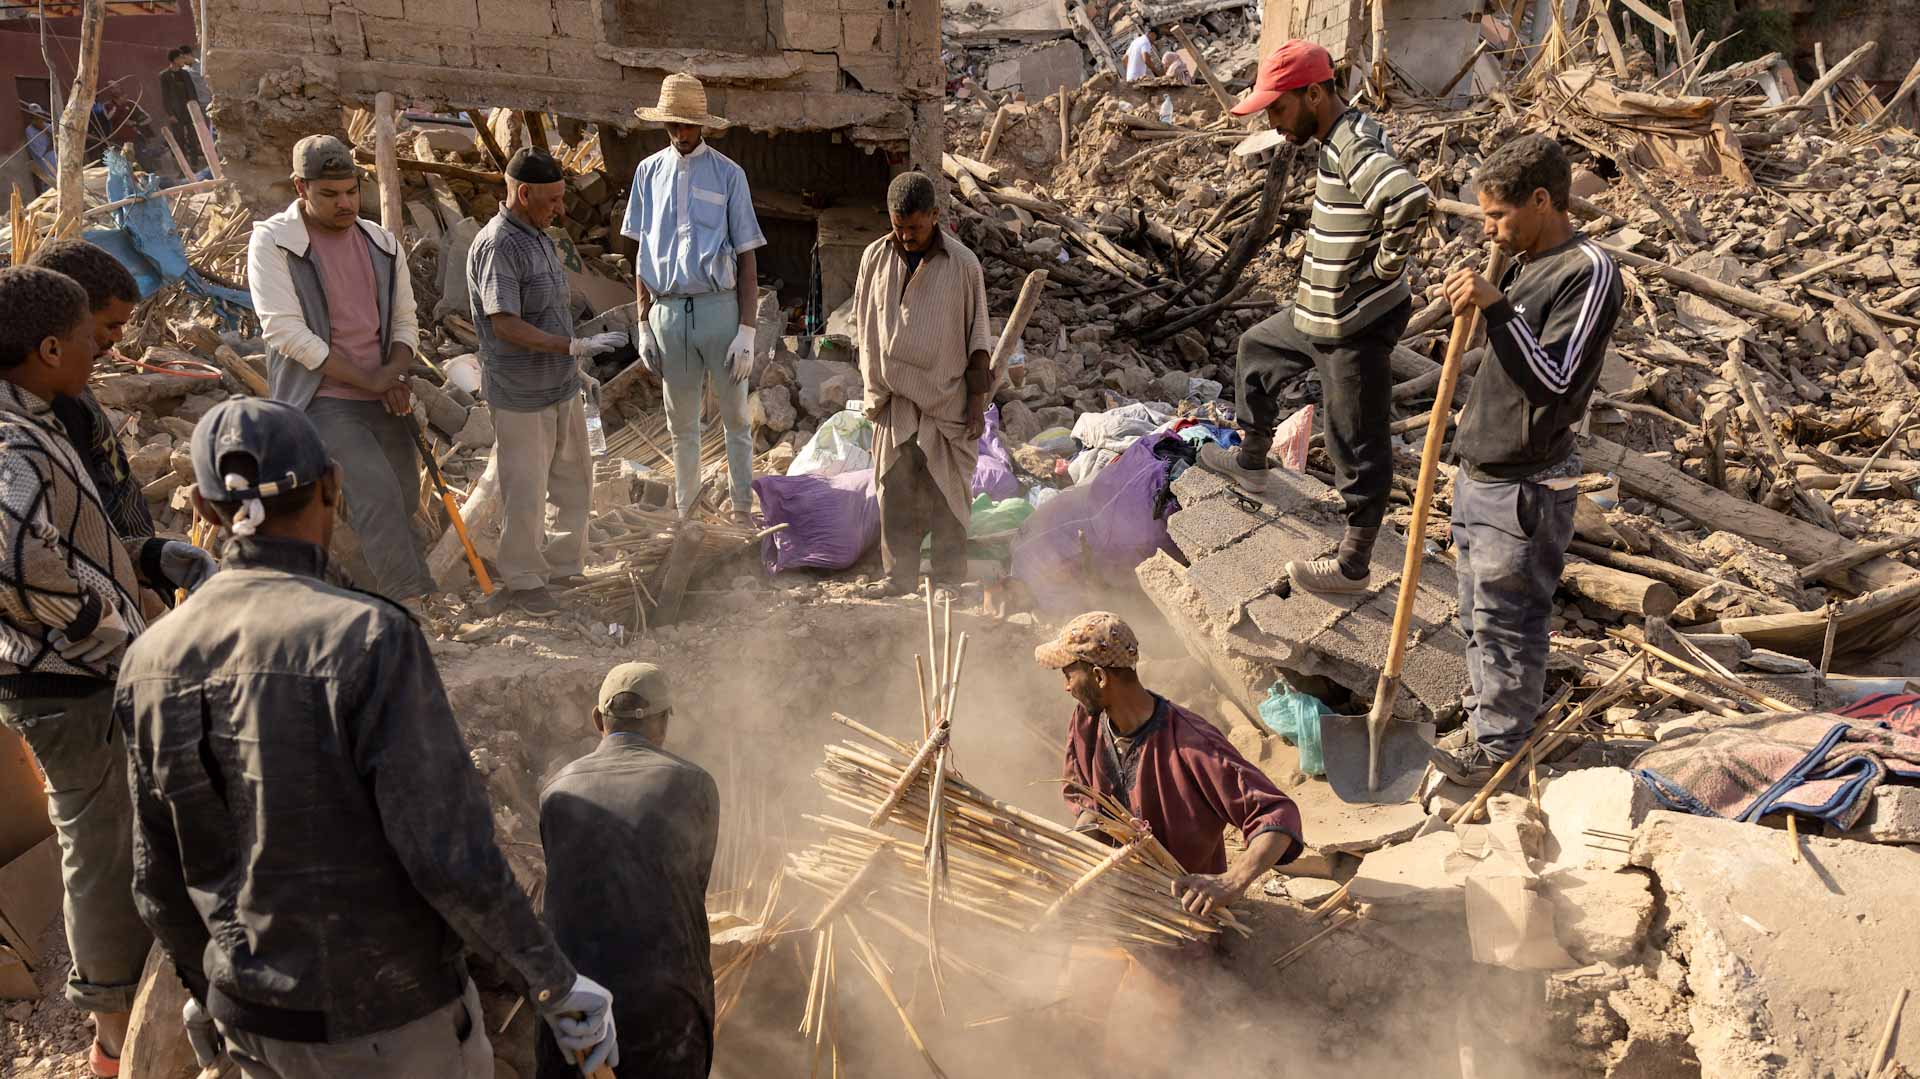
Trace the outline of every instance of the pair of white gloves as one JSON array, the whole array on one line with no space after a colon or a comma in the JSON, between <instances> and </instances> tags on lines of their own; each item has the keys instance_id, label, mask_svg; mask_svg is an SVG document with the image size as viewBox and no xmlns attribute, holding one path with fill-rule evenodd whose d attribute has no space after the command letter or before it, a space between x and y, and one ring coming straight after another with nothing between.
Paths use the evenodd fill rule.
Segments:
<instances>
[{"instance_id":1,"label":"pair of white gloves","mask_svg":"<svg viewBox=\"0 0 1920 1079\"><path fill-rule=\"evenodd\" d=\"M755 326L739 325L726 354L726 365L728 376L733 383L745 383L751 372L756 330ZM648 323L643 321L639 328L640 337L638 347L640 355L648 370L658 376L662 374L663 352Z\"/></svg>"},{"instance_id":2,"label":"pair of white gloves","mask_svg":"<svg viewBox=\"0 0 1920 1079\"><path fill-rule=\"evenodd\" d=\"M611 1009L612 997L609 990L583 975L578 975L567 995L542 1008L540 1013L554 1035L556 1043L568 1059L576 1061L583 1075L590 1075L602 1066L615 1067L619 1064L617 1036ZM197 1062L203 1069L213 1067L226 1052L225 1040L200 1002L190 996L182 1010L182 1021Z\"/></svg>"}]
</instances>

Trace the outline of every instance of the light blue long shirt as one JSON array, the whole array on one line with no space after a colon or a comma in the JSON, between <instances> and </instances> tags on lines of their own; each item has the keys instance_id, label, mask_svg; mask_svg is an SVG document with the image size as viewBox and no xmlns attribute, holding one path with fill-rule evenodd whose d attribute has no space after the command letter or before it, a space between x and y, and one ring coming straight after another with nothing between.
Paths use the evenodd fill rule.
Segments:
<instances>
[{"instance_id":1,"label":"light blue long shirt","mask_svg":"<svg viewBox=\"0 0 1920 1079\"><path fill-rule=\"evenodd\" d=\"M644 160L637 166L622 232L640 245L635 258L636 273L654 297L696 295L736 288L738 255L765 246L766 241L753 208L745 170L703 141L691 155L682 155L671 145Z\"/></svg>"}]
</instances>

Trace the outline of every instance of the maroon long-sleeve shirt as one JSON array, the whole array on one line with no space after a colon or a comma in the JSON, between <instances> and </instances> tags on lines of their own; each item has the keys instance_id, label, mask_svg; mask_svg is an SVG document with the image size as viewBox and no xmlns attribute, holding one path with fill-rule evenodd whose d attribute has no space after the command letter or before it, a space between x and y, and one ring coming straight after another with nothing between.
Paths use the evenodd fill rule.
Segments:
<instances>
[{"instance_id":1,"label":"maroon long-sleeve shirt","mask_svg":"<svg viewBox=\"0 0 1920 1079\"><path fill-rule=\"evenodd\" d=\"M1293 839L1279 864L1293 861L1304 847L1299 807L1206 720L1158 696L1154 715L1122 745L1116 745L1102 719L1077 706L1069 726L1064 775L1068 779L1128 804L1135 816L1148 822L1155 836L1189 873L1219 874L1227 869L1223 828L1233 824L1247 842L1268 831L1282 831ZM1065 800L1076 813L1090 808L1090 799L1069 789Z\"/></svg>"}]
</instances>

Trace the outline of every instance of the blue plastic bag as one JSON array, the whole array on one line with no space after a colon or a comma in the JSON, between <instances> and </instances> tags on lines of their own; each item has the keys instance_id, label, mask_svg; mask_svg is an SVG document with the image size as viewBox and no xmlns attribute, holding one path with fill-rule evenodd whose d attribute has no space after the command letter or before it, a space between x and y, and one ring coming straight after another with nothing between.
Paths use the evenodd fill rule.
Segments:
<instances>
[{"instance_id":1,"label":"blue plastic bag","mask_svg":"<svg viewBox=\"0 0 1920 1079\"><path fill-rule=\"evenodd\" d=\"M1290 689L1283 679L1273 685L1259 707L1261 721L1272 732L1299 749L1299 769L1309 776L1325 775L1324 755L1322 749L1320 716L1328 710L1316 697Z\"/></svg>"}]
</instances>

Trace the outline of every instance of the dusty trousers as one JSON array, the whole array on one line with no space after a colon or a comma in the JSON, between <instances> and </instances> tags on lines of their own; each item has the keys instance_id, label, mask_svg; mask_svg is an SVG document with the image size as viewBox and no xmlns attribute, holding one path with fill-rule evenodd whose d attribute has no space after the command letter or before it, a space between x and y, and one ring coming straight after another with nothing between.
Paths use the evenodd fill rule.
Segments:
<instances>
[{"instance_id":1,"label":"dusty trousers","mask_svg":"<svg viewBox=\"0 0 1920 1079\"><path fill-rule=\"evenodd\" d=\"M936 584L961 584L967 573L967 523L955 517L935 480L916 436L898 448L892 465L876 480L881 518L881 546L883 569L889 579L912 583L919 575L923 539L932 534L930 575ZM882 430L875 438L890 437Z\"/></svg>"},{"instance_id":2,"label":"dusty trousers","mask_svg":"<svg viewBox=\"0 0 1920 1079\"><path fill-rule=\"evenodd\" d=\"M384 402L315 397L306 409L331 457L340 465L348 519L360 542L362 554L373 574L371 589L395 601L434 592L435 586L411 523L420 498L421 473L417 450L407 427L414 419L389 413Z\"/></svg>"},{"instance_id":3,"label":"dusty trousers","mask_svg":"<svg viewBox=\"0 0 1920 1079\"><path fill-rule=\"evenodd\" d=\"M1311 368L1319 373L1327 448L1350 528L1377 528L1384 518L1392 477L1391 424L1391 355L1411 316L1411 300L1400 304L1348 339L1331 343L1313 341L1294 326L1291 306L1252 327L1239 340L1236 368L1236 418L1245 433L1240 462L1248 467L1264 467L1280 417L1281 387Z\"/></svg>"},{"instance_id":4,"label":"dusty trousers","mask_svg":"<svg viewBox=\"0 0 1920 1079\"><path fill-rule=\"evenodd\" d=\"M646 321L661 349L665 412L673 444L676 508L683 515L690 513L701 483L702 405L706 386L711 382L724 432L732 508L744 512L751 511L752 445L746 381L735 382L727 371L727 351L739 327L738 302L735 292L715 292L693 297L660 297L650 307Z\"/></svg>"},{"instance_id":5,"label":"dusty trousers","mask_svg":"<svg viewBox=\"0 0 1920 1079\"><path fill-rule=\"evenodd\" d=\"M1467 640L1466 655L1470 689L1464 703L1470 732L1497 759L1511 758L1532 731L1542 703L1553 601L1572 534L1577 489L1558 490L1530 481L1486 482L1472 478L1464 467L1456 474L1451 522L1458 593L1460 627Z\"/></svg>"},{"instance_id":6,"label":"dusty trousers","mask_svg":"<svg viewBox=\"0 0 1920 1079\"><path fill-rule=\"evenodd\" d=\"M493 453L502 495L502 531L497 560L504 587L511 590L537 589L556 579L583 573L587 550L587 528L592 492L592 474L583 406L577 394L531 413L494 409L496 442ZM551 536L547 524L547 504L555 508Z\"/></svg>"},{"instance_id":7,"label":"dusty trousers","mask_svg":"<svg viewBox=\"0 0 1920 1079\"><path fill-rule=\"evenodd\" d=\"M495 1065L476 986L469 979L462 996L416 1020L387 1031L338 1042L296 1042L262 1037L219 1023L229 1054L246 1079L415 1079L430 1076L452 1079L493 1079Z\"/></svg>"},{"instance_id":8,"label":"dusty trousers","mask_svg":"<svg viewBox=\"0 0 1920 1079\"><path fill-rule=\"evenodd\" d=\"M0 722L23 737L45 777L49 817L56 830L61 851L65 929L73 965L63 994L74 1007L91 1012L129 1012L153 937L134 905L132 835L134 817L128 775L128 752L124 734L112 715L112 687L106 687L89 696L69 698L34 698L0 701Z\"/></svg>"}]
</instances>

